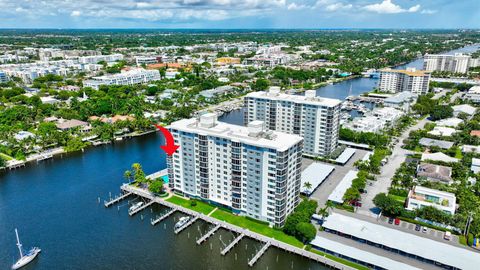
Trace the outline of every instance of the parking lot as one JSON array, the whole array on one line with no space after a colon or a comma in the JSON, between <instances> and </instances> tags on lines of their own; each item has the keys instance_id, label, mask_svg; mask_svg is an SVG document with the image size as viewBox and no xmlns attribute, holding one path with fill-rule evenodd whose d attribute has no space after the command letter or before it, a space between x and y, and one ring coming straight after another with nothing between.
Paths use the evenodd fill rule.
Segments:
<instances>
[{"instance_id":1,"label":"parking lot","mask_svg":"<svg viewBox=\"0 0 480 270\"><path fill-rule=\"evenodd\" d=\"M393 227L397 229L424 237L441 242L451 244L456 246L465 247L459 243L459 236L451 234L451 240L445 240L444 237L444 233L445 232L429 228L426 228L426 232L423 232L423 227L420 228L420 232L415 230L416 224L411 223L404 221L400 221L400 225L389 224L387 217L382 216L378 220L384 224L382 225Z\"/></svg>"},{"instance_id":2,"label":"parking lot","mask_svg":"<svg viewBox=\"0 0 480 270\"><path fill-rule=\"evenodd\" d=\"M363 158L368 151L364 150L356 149L355 153L346 164L342 166L338 165L328 164L334 166L335 170L331 174L314 192L310 197L318 202L319 207L324 207L328 199L328 197L333 191L338 184L342 179L350 170L355 169L353 165L356 161ZM304 158L302 162L302 170L309 166L312 162L320 162L309 159ZM319 163L324 163L323 161Z\"/></svg>"}]
</instances>

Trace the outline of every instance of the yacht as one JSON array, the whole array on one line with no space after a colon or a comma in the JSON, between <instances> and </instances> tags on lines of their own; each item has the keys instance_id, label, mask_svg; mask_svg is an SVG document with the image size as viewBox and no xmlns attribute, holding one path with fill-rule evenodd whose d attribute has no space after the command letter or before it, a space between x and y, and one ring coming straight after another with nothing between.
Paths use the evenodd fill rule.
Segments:
<instances>
[{"instance_id":1,"label":"yacht","mask_svg":"<svg viewBox=\"0 0 480 270\"><path fill-rule=\"evenodd\" d=\"M175 224L174 229L176 230L184 226L190 219L190 217L181 217L177 223Z\"/></svg>"},{"instance_id":2,"label":"yacht","mask_svg":"<svg viewBox=\"0 0 480 270\"><path fill-rule=\"evenodd\" d=\"M132 212L136 210L142 206L143 206L144 203L143 202L139 202L133 205L129 208L129 212Z\"/></svg>"},{"instance_id":3,"label":"yacht","mask_svg":"<svg viewBox=\"0 0 480 270\"><path fill-rule=\"evenodd\" d=\"M17 240L17 246L19 250L20 257L15 264L11 265L13 270L19 269L28 264L35 259L37 255L41 252L41 248L35 247L31 248L28 252L24 254L22 247L22 245L20 242L17 229L15 229L16 236Z\"/></svg>"}]
</instances>

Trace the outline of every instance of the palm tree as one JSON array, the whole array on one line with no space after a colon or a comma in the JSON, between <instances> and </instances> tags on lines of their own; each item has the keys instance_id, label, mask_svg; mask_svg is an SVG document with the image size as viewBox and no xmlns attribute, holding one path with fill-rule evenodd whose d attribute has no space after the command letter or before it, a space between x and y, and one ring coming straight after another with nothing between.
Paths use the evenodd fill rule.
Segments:
<instances>
[{"instance_id":1,"label":"palm tree","mask_svg":"<svg viewBox=\"0 0 480 270\"><path fill-rule=\"evenodd\" d=\"M123 175L126 180L130 182L130 181L132 177L132 172L130 170L126 170L124 173L124 175Z\"/></svg>"},{"instance_id":2,"label":"palm tree","mask_svg":"<svg viewBox=\"0 0 480 270\"><path fill-rule=\"evenodd\" d=\"M304 186L304 188L308 190L309 192L312 187L312 184L309 182L305 182L303 186Z\"/></svg>"}]
</instances>

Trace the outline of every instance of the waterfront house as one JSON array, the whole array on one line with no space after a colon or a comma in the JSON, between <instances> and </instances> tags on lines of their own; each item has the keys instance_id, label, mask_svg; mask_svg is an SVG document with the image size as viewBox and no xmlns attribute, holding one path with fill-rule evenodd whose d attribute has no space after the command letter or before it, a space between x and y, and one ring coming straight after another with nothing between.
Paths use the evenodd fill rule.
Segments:
<instances>
[{"instance_id":1,"label":"waterfront house","mask_svg":"<svg viewBox=\"0 0 480 270\"><path fill-rule=\"evenodd\" d=\"M454 215L456 208L456 198L455 194L441 191L420 186L414 186L410 191L407 198L407 210L413 210L423 208L421 207L431 206L438 209L442 211Z\"/></svg>"},{"instance_id":2,"label":"waterfront house","mask_svg":"<svg viewBox=\"0 0 480 270\"><path fill-rule=\"evenodd\" d=\"M76 128L81 128L79 129L83 132L87 132L91 131L92 127L86 122L75 119L68 120L60 119L56 124L57 128L62 131L65 131L70 130Z\"/></svg>"}]
</instances>

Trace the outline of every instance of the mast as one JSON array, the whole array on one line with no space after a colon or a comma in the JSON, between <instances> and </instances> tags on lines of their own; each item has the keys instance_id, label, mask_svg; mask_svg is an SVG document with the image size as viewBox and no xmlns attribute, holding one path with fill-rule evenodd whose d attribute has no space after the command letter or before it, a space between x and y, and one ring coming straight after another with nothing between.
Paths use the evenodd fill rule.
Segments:
<instances>
[{"instance_id":1,"label":"mast","mask_svg":"<svg viewBox=\"0 0 480 270\"><path fill-rule=\"evenodd\" d=\"M22 246L20 242L17 229L15 227L15 231L17 240L17 246L19 250L20 256L21 259L23 256L22 250Z\"/></svg>"}]
</instances>

